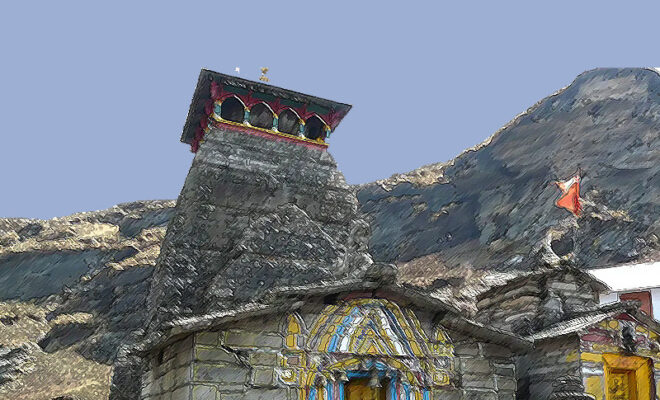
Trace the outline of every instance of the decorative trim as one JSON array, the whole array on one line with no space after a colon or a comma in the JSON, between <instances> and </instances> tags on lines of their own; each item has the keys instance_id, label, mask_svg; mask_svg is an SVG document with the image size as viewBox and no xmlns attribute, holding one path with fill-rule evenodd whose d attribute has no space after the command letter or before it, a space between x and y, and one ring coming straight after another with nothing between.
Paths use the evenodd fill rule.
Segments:
<instances>
[{"instance_id":1,"label":"decorative trim","mask_svg":"<svg viewBox=\"0 0 660 400\"><path fill-rule=\"evenodd\" d=\"M215 127L220 128L224 128L271 139L281 140L298 144L308 147L326 150L328 146L327 143L300 137L259 127L251 126L247 126L243 124L225 120L218 120L216 116L213 114L211 124Z\"/></svg>"},{"instance_id":2,"label":"decorative trim","mask_svg":"<svg viewBox=\"0 0 660 400\"><path fill-rule=\"evenodd\" d=\"M354 379L368 377L377 372L380 379L390 378L388 400L430 400L432 389L451 386L455 370L454 349L442 327L437 326L431 339L427 336L414 312L383 298L356 298L326 306L309 325L295 312L288 314L282 322L282 334L285 339L285 348L279 360L277 372L278 380L285 385L300 388L298 400L344 400L344 382Z\"/></svg>"}]
</instances>

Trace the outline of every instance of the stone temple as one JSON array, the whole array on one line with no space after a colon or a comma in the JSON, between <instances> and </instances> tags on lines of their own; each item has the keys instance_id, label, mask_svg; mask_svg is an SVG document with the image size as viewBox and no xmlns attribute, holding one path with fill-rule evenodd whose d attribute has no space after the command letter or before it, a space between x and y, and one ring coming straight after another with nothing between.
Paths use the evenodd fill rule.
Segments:
<instances>
[{"instance_id":1,"label":"stone temple","mask_svg":"<svg viewBox=\"0 0 660 400\"><path fill-rule=\"evenodd\" d=\"M478 295L476 318L471 319L445 299L398 281L395 265L374 262L368 250L370 227L358 212L358 201L327 150L327 141L352 106L202 69L181 139L196 153L167 230L148 299L149 316L144 329L134 333L136 344L122 349L114 368L111 398L138 400L300 400L565 399L640 400L655 399L660 375L660 324L639 310L637 302L621 302L602 306L597 299L608 287L575 267L567 266L526 273Z\"/></svg>"}]
</instances>

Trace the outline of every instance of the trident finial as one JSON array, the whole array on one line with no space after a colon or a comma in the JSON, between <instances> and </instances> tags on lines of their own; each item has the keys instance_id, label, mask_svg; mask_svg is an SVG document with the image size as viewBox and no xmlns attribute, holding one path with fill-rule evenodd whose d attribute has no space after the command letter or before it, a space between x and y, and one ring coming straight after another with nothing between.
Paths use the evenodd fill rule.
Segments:
<instances>
[{"instance_id":1,"label":"trident finial","mask_svg":"<svg viewBox=\"0 0 660 400\"><path fill-rule=\"evenodd\" d=\"M269 70L268 67L262 67L261 70L262 75L261 76L259 79L261 81L265 82L269 82L269 78L266 75L266 74L268 71Z\"/></svg>"}]
</instances>

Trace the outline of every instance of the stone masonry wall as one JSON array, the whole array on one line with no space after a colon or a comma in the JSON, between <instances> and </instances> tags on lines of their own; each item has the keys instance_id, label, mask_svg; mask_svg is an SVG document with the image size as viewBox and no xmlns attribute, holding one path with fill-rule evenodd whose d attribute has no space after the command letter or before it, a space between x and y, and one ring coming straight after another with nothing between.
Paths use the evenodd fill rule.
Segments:
<instances>
[{"instance_id":1,"label":"stone masonry wall","mask_svg":"<svg viewBox=\"0 0 660 400\"><path fill-rule=\"evenodd\" d=\"M149 369L143 373L141 383L141 399L149 399L158 400L162 399L173 400L187 400L191 398L191 362L193 358L193 336L191 335L182 340L176 342L147 358Z\"/></svg>"},{"instance_id":2,"label":"stone masonry wall","mask_svg":"<svg viewBox=\"0 0 660 400\"><path fill-rule=\"evenodd\" d=\"M195 333L165 349L160 366L157 361L158 354L151 361L152 369L143 375L143 389L141 399L158 400L194 400L281 399L298 398L289 394L290 389L275 385L274 375L278 360L278 355L283 345L283 336L279 333L280 328L275 318L265 318L258 321L247 321L223 331L209 331Z\"/></svg>"},{"instance_id":3,"label":"stone masonry wall","mask_svg":"<svg viewBox=\"0 0 660 400\"><path fill-rule=\"evenodd\" d=\"M477 341L472 338L453 333L452 337L457 358L460 362L456 363L459 369L459 379L456 392L451 398L445 391L437 391L435 400L446 399L505 400L514 400L516 395L516 368L511 350L502 346Z\"/></svg>"},{"instance_id":4,"label":"stone masonry wall","mask_svg":"<svg viewBox=\"0 0 660 400\"><path fill-rule=\"evenodd\" d=\"M653 388L649 387L643 389L655 391L656 397L660 391L660 337L658 333L631 319L623 319L611 318L600 322L597 326L592 326L580 334L580 348L579 359L584 387L587 393L594 396L596 400L606 400L606 357L615 358L619 357L626 358L630 356L635 359L647 360L651 369ZM626 350L623 338L623 331L627 326L630 330L631 340L634 344L634 354Z\"/></svg>"},{"instance_id":5,"label":"stone masonry wall","mask_svg":"<svg viewBox=\"0 0 660 400\"><path fill-rule=\"evenodd\" d=\"M275 315L235 323L218 331L207 331L194 333L153 355L150 360L151 369L143 374L141 400L300 400L302 388L284 385L278 378L285 346L282 326L284 315ZM455 378L449 386L433 390L431 399L474 400L514 400L516 388L516 368L511 351L505 347L482 342L448 331L455 348ZM426 330L431 326L430 315L420 313L421 326ZM289 356L286 363L290 366L292 361Z\"/></svg>"},{"instance_id":6,"label":"stone masonry wall","mask_svg":"<svg viewBox=\"0 0 660 400\"><path fill-rule=\"evenodd\" d=\"M598 303L598 295L592 288L589 283L577 278L572 272L558 272L553 274L533 275L510 284L490 291L480 296L477 305L478 311L476 319L480 322L524 336L536 332L564 319L572 314L589 307L595 307Z\"/></svg>"},{"instance_id":7,"label":"stone masonry wall","mask_svg":"<svg viewBox=\"0 0 660 400\"><path fill-rule=\"evenodd\" d=\"M518 385L518 400L547 400L553 390L553 384L559 378L566 375L580 377L580 366L579 361L575 355L579 349L579 340L573 334L560 338L536 342L534 350L518 358L516 364L519 378Z\"/></svg>"}]
</instances>

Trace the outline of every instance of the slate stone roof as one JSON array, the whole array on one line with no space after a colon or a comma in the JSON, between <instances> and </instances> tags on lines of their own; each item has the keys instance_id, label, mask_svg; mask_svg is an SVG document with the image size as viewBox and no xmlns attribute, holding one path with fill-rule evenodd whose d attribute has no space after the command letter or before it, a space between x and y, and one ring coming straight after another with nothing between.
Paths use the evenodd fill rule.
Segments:
<instances>
[{"instance_id":1,"label":"slate stone roof","mask_svg":"<svg viewBox=\"0 0 660 400\"><path fill-rule=\"evenodd\" d=\"M508 332L484 325L466 317L458 310L445 302L414 287L393 282L393 275L386 272L379 276L370 276L373 270L395 272L395 266L373 263L363 278L347 278L330 282L320 282L291 287L280 287L269 291L263 296L248 304L244 304L237 308L218 311L199 316L172 320L166 325L169 329L165 335L159 338L157 342L143 343L138 350L142 352L147 351L157 343L163 345L189 333L230 324L239 320L274 313L289 313L300 308L308 299L334 297L359 292L365 297L386 298L394 300L401 306L410 306L435 313L438 318L436 322L465 335L481 339L489 343L500 344L519 351L529 350L532 346L532 340Z\"/></svg>"},{"instance_id":2,"label":"slate stone roof","mask_svg":"<svg viewBox=\"0 0 660 400\"><path fill-rule=\"evenodd\" d=\"M652 318L638 310L639 304L637 301L624 301L600 306L597 308L574 317L560 322L525 338L536 341L560 337L581 331L581 330L622 313L627 313L646 325L652 327L655 331L660 331L660 324Z\"/></svg>"},{"instance_id":3,"label":"slate stone roof","mask_svg":"<svg viewBox=\"0 0 660 400\"><path fill-rule=\"evenodd\" d=\"M283 142L222 128L213 128L197 153L178 200L175 214L169 225L154 276L147 307L153 311L148 332L155 333L170 326L173 320L202 318L217 313L230 313L258 300L270 290L313 283L322 284L349 277L360 279L372 263L367 247L369 225L359 217L357 200L329 153L288 142Z\"/></svg>"},{"instance_id":4,"label":"slate stone roof","mask_svg":"<svg viewBox=\"0 0 660 400\"><path fill-rule=\"evenodd\" d=\"M214 82L235 88L239 90L251 91L268 95L280 99L288 100L301 105L321 107L321 108L335 110L343 116L351 109L351 105L333 101L274 86L233 76L220 73L206 69L202 69L199 76L198 81L193 97L181 138L182 142L190 144L195 134L195 130L198 126L201 119L206 117L204 110L206 103L211 97L211 82Z\"/></svg>"},{"instance_id":5,"label":"slate stone roof","mask_svg":"<svg viewBox=\"0 0 660 400\"><path fill-rule=\"evenodd\" d=\"M490 283L488 290L479 293L476 300L481 300L487 298L492 297L502 292L508 291L515 287L523 284L531 279L537 280L540 279L548 279L568 273L573 275L582 284L589 285L593 291L597 293L606 292L610 290L609 286L588 272L571 265L563 265L559 267L549 268L540 268L535 270L520 272L514 278L503 279L500 283L493 279Z\"/></svg>"}]
</instances>

